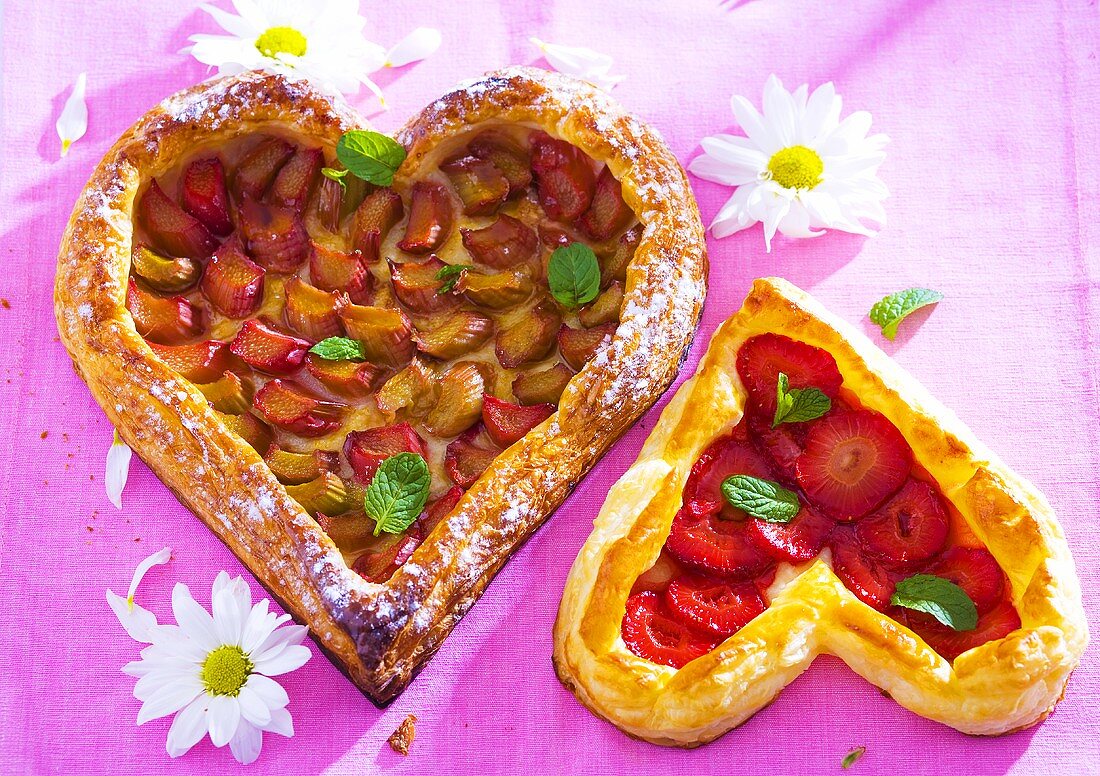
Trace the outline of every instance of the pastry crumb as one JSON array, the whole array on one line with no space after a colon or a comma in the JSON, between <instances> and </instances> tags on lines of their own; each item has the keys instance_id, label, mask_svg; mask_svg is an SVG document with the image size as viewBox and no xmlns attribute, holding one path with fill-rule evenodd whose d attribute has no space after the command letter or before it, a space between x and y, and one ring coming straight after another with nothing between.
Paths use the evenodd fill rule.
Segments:
<instances>
[{"instance_id":1,"label":"pastry crumb","mask_svg":"<svg viewBox=\"0 0 1100 776\"><path fill-rule=\"evenodd\" d=\"M43 430L40 435L40 439L41 439L45 440L48 436L48 430Z\"/></svg>"},{"instance_id":2,"label":"pastry crumb","mask_svg":"<svg viewBox=\"0 0 1100 776\"><path fill-rule=\"evenodd\" d=\"M0 305L5 309L11 309L11 305L9 300L5 298L0 298Z\"/></svg>"},{"instance_id":3,"label":"pastry crumb","mask_svg":"<svg viewBox=\"0 0 1100 776\"><path fill-rule=\"evenodd\" d=\"M414 714L409 714L389 738L388 742L393 750L402 755L407 756L411 745L415 738L415 723L417 718Z\"/></svg>"}]
</instances>

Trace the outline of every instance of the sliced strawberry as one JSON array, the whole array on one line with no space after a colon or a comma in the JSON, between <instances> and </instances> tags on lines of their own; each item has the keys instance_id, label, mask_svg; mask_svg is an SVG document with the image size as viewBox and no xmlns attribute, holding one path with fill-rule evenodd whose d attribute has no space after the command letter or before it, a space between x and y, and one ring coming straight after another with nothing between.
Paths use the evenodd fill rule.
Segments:
<instances>
[{"instance_id":1,"label":"sliced strawberry","mask_svg":"<svg viewBox=\"0 0 1100 776\"><path fill-rule=\"evenodd\" d=\"M561 323L561 316L555 307L547 303L543 303L536 306L506 327L502 327L497 334L495 344L495 353L499 364L508 370L545 358L553 349Z\"/></svg>"},{"instance_id":2,"label":"sliced strawberry","mask_svg":"<svg viewBox=\"0 0 1100 776\"><path fill-rule=\"evenodd\" d=\"M423 353L439 359L446 360L461 357L479 348L492 337L494 328L493 321L485 316L469 311L460 311L455 313L445 313L425 323L425 330L418 332L414 337L418 350Z\"/></svg>"},{"instance_id":3,"label":"sliced strawberry","mask_svg":"<svg viewBox=\"0 0 1100 776\"><path fill-rule=\"evenodd\" d=\"M160 255L144 244L138 242L134 244L131 254L132 267L135 274L154 290L163 293L179 293L192 287L199 279L202 272L202 264L197 260L185 257L170 258Z\"/></svg>"},{"instance_id":4,"label":"sliced strawberry","mask_svg":"<svg viewBox=\"0 0 1100 776\"><path fill-rule=\"evenodd\" d=\"M772 479L772 474L764 458L747 443L731 435L719 439L710 445L697 460L689 475L684 488L684 505L693 515L712 515L721 511L727 519L745 520L749 515L727 503L721 491L721 485L729 477L740 474L766 479Z\"/></svg>"},{"instance_id":5,"label":"sliced strawberry","mask_svg":"<svg viewBox=\"0 0 1100 776\"><path fill-rule=\"evenodd\" d=\"M429 253L439 248L451 233L454 217L454 203L451 196L442 184L430 181L420 181L413 185L410 206L410 213L404 238L396 244L399 249L408 253L419 254Z\"/></svg>"},{"instance_id":6,"label":"sliced strawberry","mask_svg":"<svg viewBox=\"0 0 1100 776\"><path fill-rule=\"evenodd\" d=\"M438 498L428 503L424 512L418 519L419 528L423 536L427 537L438 524L455 508L465 491L462 487L454 486Z\"/></svg>"},{"instance_id":7,"label":"sliced strawberry","mask_svg":"<svg viewBox=\"0 0 1100 776\"><path fill-rule=\"evenodd\" d=\"M639 576L631 590L631 594L648 590L663 593L674 579L681 577L685 572L683 566L666 551L662 550L654 564Z\"/></svg>"},{"instance_id":8,"label":"sliced strawberry","mask_svg":"<svg viewBox=\"0 0 1100 776\"><path fill-rule=\"evenodd\" d=\"M805 439L809 424L805 423L784 423L772 429L773 414L766 417L761 410L754 406L749 408L746 418L752 441L787 479L793 481L796 477L796 463L803 450Z\"/></svg>"},{"instance_id":9,"label":"sliced strawberry","mask_svg":"<svg viewBox=\"0 0 1100 776\"><path fill-rule=\"evenodd\" d=\"M357 558L352 566L353 570L372 583L383 584L411 557L421 542L420 534L415 526L380 549L367 552Z\"/></svg>"},{"instance_id":10,"label":"sliced strawberry","mask_svg":"<svg viewBox=\"0 0 1100 776\"><path fill-rule=\"evenodd\" d=\"M685 624L724 638L734 634L767 608L767 603L752 582L731 582L693 574L689 574L672 580L665 594L665 600L674 617Z\"/></svg>"},{"instance_id":11,"label":"sliced strawberry","mask_svg":"<svg viewBox=\"0 0 1100 776\"><path fill-rule=\"evenodd\" d=\"M379 382L385 370L369 362L360 362L340 360L327 360L313 353L306 353L305 364L308 372L330 391L346 398L365 398L371 394Z\"/></svg>"},{"instance_id":12,"label":"sliced strawberry","mask_svg":"<svg viewBox=\"0 0 1100 776\"><path fill-rule=\"evenodd\" d=\"M609 323L587 329L575 329L567 325L563 325L557 335L559 349L563 358L574 370L579 371L586 363L594 358L611 340L617 328L617 323Z\"/></svg>"},{"instance_id":13,"label":"sliced strawberry","mask_svg":"<svg viewBox=\"0 0 1100 776\"><path fill-rule=\"evenodd\" d=\"M323 151L319 148L308 148L300 147L279 171L275 178L267 195L268 202L300 213L304 210L323 164Z\"/></svg>"},{"instance_id":14,"label":"sliced strawberry","mask_svg":"<svg viewBox=\"0 0 1100 776\"><path fill-rule=\"evenodd\" d=\"M502 213L491 225L480 229L460 229L463 244L475 262L500 269L505 269L530 260L534 255L538 247L538 239L534 230L519 220Z\"/></svg>"},{"instance_id":15,"label":"sliced strawberry","mask_svg":"<svg viewBox=\"0 0 1100 776\"><path fill-rule=\"evenodd\" d=\"M980 614L988 611L1001 599L1005 584L1005 575L996 560L989 551L983 548L972 548L956 547L949 550L925 569L925 573L941 577L953 582L963 589L974 603Z\"/></svg>"},{"instance_id":16,"label":"sliced strawberry","mask_svg":"<svg viewBox=\"0 0 1100 776\"><path fill-rule=\"evenodd\" d=\"M414 356L413 327L407 315L399 310L382 307L347 304L340 307L339 316L348 336L357 340L362 344L367 360L395 368L403 367Z\"/></svg>"},{"instance_id":17,"label":"sliced strawberry","mask_svg":"<svg viewBox=\"0 0 1100 776\"><path fill-rule=\"evenodd\" d=\"M800 512L788 523L773 523L758 519L749 520L749 528L754 538L775 560L796 563L811 560L817 557L825 543L834 522L809 506L803 506Z\"/></svg>"},{"instance_id":18,"label":"sliced strawberry","mask_svg":"<svg viewBox=\"0 0 1100 776\"><path fill-rule=\"evenodd\" d=\"M493 445L484 432L484 426L478 425L460 435L448 445L445 454L444 465L448 475L455 484L467 489L475 483L501 451Z\"/></svg>"},{"instance_id":19,"label":"sliced strawberry","mask_svg":"<svg viewBox=\"0 0 1100 776\"><path fill-rule=\"evenodd\" d=\"M726 520L713 514L697 515L684 507L675 517L666 544L668 551L680 561L700 569L735 578L746 579L759 573L771 563L770 559L752 539L748 531L748 521Z\"/></svg>"},{"instance_id":20,"label":"sliced strawberry","mask_svg":"<svg viewBox=\"0 0 1100 776\"><path fill-rule=\"evenodd\" d=\"M646 660L679 669L691 661L712 651L718 643L717 637L703 635L674 619L670 614L662 596L652 591L644 591L630 596L626 603L626 611L622 625L623 640L632 653Z\"/></svg>"},{"instance_id":21,"label":"sliced strawberry","mask_svg":"<svg viewBox=\"0 0 1100 776\"><path fill-rule=\"evenodd\" d=\"M183 173L181 203L185 210L200 221L212 233L221 236L226 236L234 230L229 211L229 197L226 186L225 172L221 160L216 157L208 157L191 162Z\"/></svg>"},{"instance_id":22,"label":"sliced strawberry","mask_svg":"<svg viewBox=\"0 0 1100 776\"><path fill-rule=\"evenodd\" d=\"M309 339L318 341L331 337L341 336L343 332L339 310L341 303L337 294L321 290L305 282L299 277L293 277L284 286L285 299L284 316L286 323L291 329Z\"/></svg>"},{"instance_id":23,"label":"sliced strawberry","mask_svg":"<svg viewBox=\"0 0 1100 776\"><path fill-rule=\"evenodd\" d=\"M126 306L133 318L136 331L148 341L166 345L180 344L185 340L198 336L204 330L203 313L202 309L195 306L183 296L162 297L144 289L131 277L128 284Z\"/></svg>"},{"instance_id":24,"label":"sliced strawberry","mask_svg":"<svg viewBox=\"0 0 1100 776\"><path fill-rule=\"evenodd\" d=\"M854 537L849 530L836 533L831 541L833 570L842 582L857 598L878 611L886 611L895 588L895 581L884 567L873 559L866 556L858 546Z\"/></svg>"},{"instance_id":25,"label":"sliced strawberry","mask_svg":"<svg viewBox=\"0 0 1100 776\"><path fill-rule=\"evenodd\" d=\"M597 178L591 205L577 221L577 227L594 240L606 240L627 227L634 218L634 213L623 200L620 183L606 165Z\"/></svg>"},{"instance_id":26,"label":"sliced strawberry","mask_svg":"<svg viewBox=\"0 0 1100 776\"><path fill-rule=\"evenodd\" d=\"M343 203L343 190L337 181L323 176L318 185L316 204L317 217L322 226L330 232L335 233L339 230Z\"/></svg>"},{"instance_id":27,"label":"sliced strawberry","mask_svg":"<svg viewBox=\"0 0 1100 776\"><path fill-rule=\"evenodd\" d=\"M941 623L930 615L912 610L904 610L904 619L907 625L931 647L948 661L952 661L964 652L992 641L1003 638L1021 627L1021 621L1018 613L1010 601L1002 600L979 616L976 628L969 631L957 631Z\"/></svg>"},{"instance_id":28,"label":"sliced strawberry","mask_svg":"<svg viewBox=\"0 0 1100 776\"><path fill-rule=\"evenodd\" d=\"M510 191L509 182L502 172L490 161L471 156L465 156L449 160L440 165L440 169L447 175L463 203L463 211L465 215L482 216L493 214L507 198Z\"/></svg>"},{"instance_id":29,"label":"sliced strawberry","mask_svg":"<svg viewBox=\"0 0 1100 776\"><path fill-rule=\"evenodd\" d=\"M208 341L182 345L162 345L149 342L149 347L168 367L186 379L196 383L208 383L218 379L226 371L230 368L233 360L228 344L220 341L210 340Z\"/></svg>"},{"instance_id":30,"label":"sliced strawberry","mask_svg":"<svg viewBox=\"0 0 1100 776\"><path fill-rule=\"evenodd\" d=\"M482 418L489 435L496 444L506 448L517 441L555 412L556 408L553 404L523 406L515 404L487 395L484 399Z\"/></svg>"},{"instance_id":31,"label":"sliced strawberry","mask_svg":"<svg viewBox=\"0 0 1100 776\"><path fill-rule=\"evenodd\" d=\"M437 278L438 272L448 266L434 255L423 261L398 263L392 260L388 261L394 294L401 303L415 314L427 314L452 309L458 306L460 302L459 298L452 294L439 292L443 282Z\"/></svg>"},{"instance_id":32,"label":"sliced strawberry","mask_svg":"<svg viewBox=\"0 0 1100 776\"><path fill-rule=\"evenodd\" d=\"M550 368L533 372L528 371L518 374L511 385L513 394L520 404L528 405L544 403L557 404L566 387L573 376L573 372L566 365L559 363Z\"/></svg>"},{"instance_id":33,"label":"sliced strawberry","mask_svg":"<svg viewBox=\"0 0 1100 776\"><path fill-rule=\"evenodd\" d=\"M293 209L262 204L253 200L246 200L240 208L241 228L247 250L255 262L272 272L291 273L301 266L310 251L309 236L299 215Z\"/></svg>"},{"instance_id":34,"label":"sliced strawberry","mask_svg":"<svg viewBox=\"0 0 1100 776\"><path fill-rule=\"evenodd\" d=\"M311 345L308 341L284 334L252 318L245 322L230 346L231 352L257 370L271 374L282 375L290 374L300 368Z\"/></svg>"},{"instance_id":35,"label":"sliced strawberry","mask_svg":"<svg viewBox=\"0 0 1100 776\"><path fill-rule=\"evenodd\" d=\"M948 517L938 493L926 483L910 478L900 490L876 511L859 522L857 529L857 535L863 547L873 556L900 567L912 567L927 560L940 551L946 542L948 531Z\"/></svg>"},{"instance_id":36,"label":"sliced strawberry","mask_svg":"<svg viewBox=\"0 0 1100 776\"><path fill-rule=\"evenodd\" d=\"M156 246L169 255L196 259L208 257L217 246L217 241L203 223L185 211L164 193L156 180L152 180L139 201L138 208L139 220Z\"/></svg>"},{"instance_id":37,"label":"sliced strawberry","mask_svg":"<svg viewBox=\"0 0 1100 776\"><path fill-rule=\"evenodd\" d=\"M738 352L736 364L738 373L746 387L753 403L763 415L769 418L775 414L778 376L781 372L787 375L789 387L801 389L815 387L833 399L837 395L842 379L832 355L826 351L780 335L768 333L752 337L743 344Z\"/></svg>"},{"instance_id":38,"label":"sliced strawberry","mask_svg":"<svg viewBox=\"0 0 1100 776\"><path fill-rule=\"evenodd\" d=\"M258 201L263 195L281 167L294 152L294 146L284 140L272 137L264 140L245 156L237 168L234 180L234 188L239 200L253 199Z\"/></svg>"},{"instance_id":39,"label":"sliced strawberry","mask_svg":"<svg viewBox=\"0 0 1100 776\"><path fill-rule=\"evenodd\" d=\"M815 422L807 435L804 449L796 464L797 481L812 502L839 520L857 520L873 510L900 487L907 477L912 464L912 455L909 446L898 430L882 415L870 411L857 410L841 413L832 413Z\"/></svg>"},{"instance_id":40,"label":"sliced strawberry","mask_svg":"<svg viewBox=\"0 0 1100 776\"><path fill-rule=\"evenodd\" d=\"M215 309L230 318L244 318L250 316L258 309L263 297L265 270L247 257L239 237L234 236L222 244L214 253L207 265L202 281L202 291Z\"/></svg>"},{"instance_id":41,"label":"sliced strawberry","mask_svg":"<svg viewBox=\"0 0 1100 776\"><path fill-rule=\"evenodd\" d=\"M360 431L353 431L348 434L344 446L343 451L351 466L357 481L364 485L369 485L382 462L386 459L403 452L414 453L428 458L426 443L406 421L395 425L378 427Z\"/></svg>"},{"instance_id":42,"label":"sliced strawberry","mask_svg":"<svg viewBox=\"0 0 1100 776\"><path fill-rule=\"evenodd\" d=\"M569 223L583 214L591 205L595 188L595 176L590 159L580 150L566 141L553 138L544 132L539 131L532 134L532 169L534 173L539 200L544 210L551 219Z\"/></svg>"},{"instance_id":43,"label":"sliced strawberry","mask_svg":"<svg viewBox=\"0 0 1100 776\"><path fill-rule=\"evenodd\" d=\"M356 304L368 304L371 299L374 286L374 276L364 264L361 254L357 251L349 253L329 248L315 242L311 242L309 264L309 276L313 285L325 291L335 291L347 293L351 301Z\"/></svg>"},{"instance_id":44,"label":"sliced strawberry","mask_svg":"<svg viewBox=\"0 0 1100 776\"><path fill-rule=\"evenodd\" d=\"M452 437L464 432L481 419L486 388L484 379L477 363L468 361L462 361L454 364L438 379L439 397L435 407L429 412L424 422L428 431L438 437Z\"/></svg>"},{"instance_id":45,"label":"sliced strawberry","mask_svg":"<svg viewBox=\"0 0 1100 776\"><path fill-rule=\"evenodd\" d=\"M509 185L509 196L514 196L522 192L531 184L532 178L529 153L520 143L510 136L500 131L490 130L481 133L468 144L468 151L472 155L490 162L504 175Z\"/></svg>"},{"instance_id":46,"label":"sliced strawberry","mask_svg":"<svg viewBox=\"0 0 1100 776\"><path fill-rule=\"evenodd\" d=\"M352 239L354 247L361 252L364 261L369 264L377 262L380 257L380 245L393 227L403 217L404 209L400 196L391 189L378 189L367 195L356 209L353 220L352 231Z\"/></svg>"},{"instance_id":47,"label":"sliced strawberry","mask_svg":"<svg viewBox=\"0 0 1100 776\"><path fill-rule=\"evenodd\" d=\"M292 433L305 437L322 436L339 428L341 416L346 408L339 404L323 401L312 396L301 386L279 379L275 379L267 382L254 396L253 405L258 413L268 422Z\"/></svg>"}]
</instances>

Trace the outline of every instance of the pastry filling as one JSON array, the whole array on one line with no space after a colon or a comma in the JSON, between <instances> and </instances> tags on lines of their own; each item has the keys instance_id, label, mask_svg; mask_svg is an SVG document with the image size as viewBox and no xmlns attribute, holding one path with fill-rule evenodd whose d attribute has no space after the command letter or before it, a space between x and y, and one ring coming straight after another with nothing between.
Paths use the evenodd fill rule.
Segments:
<instances>
[{"instance_id":1,"label":"pastry filling","mask_svg":"<svg viewBox=\"0 0 1100 776\"><path fill-rule=\"evenodd\" d=\"M709 652L768 608L773 583L782 567L805 565L827 550L835 574L858 599L910 628L947 660L1020 627L1020 619L1009 598L1010 588L1002 570L915 458L903 435L883 415L864 408L844 384L833 357L825 351L779 335L765 334L748 339L738 351L736 367L749 395L744 418L730 433L714 441L694 464L683 490L683 502L656 563L638 578L627 601L621 634L629 650L642 658L677 668ZM951 613L932 616L943 608L970 613L952 620Z\"/></svg>"},{"instance_id":2,"label":"pastry filling","mask_svg":"<svg viewBox=\"0 0 1100 776\"><path fill-rule=\"evenodd\" d=\"M352 568L371 581L386 581L500 453L552 414L569 379L609 343L618 325L627 269L642 232L612 173L570 144L530 128L500 125L482 128L440 146L424 164L418 180L398 189L375 186L348 174L339 182L320 173L336 161L332 148L277 135L248 135L197 152L143 187L136 201L132 263L126 303L137 329L160 359L199 388L227 426L254 447L290 493L325 529ZM411 526L393 533L367 515L363 497L383 462L406 452L424 457L431 477L427 506ZM595 255L585 298L565 300L552 289L551 256L562 247ZM286 49L287 34L271 30L271 45ZM312 349L328 339L342 347Z\"/></svg>"}]
</instances>

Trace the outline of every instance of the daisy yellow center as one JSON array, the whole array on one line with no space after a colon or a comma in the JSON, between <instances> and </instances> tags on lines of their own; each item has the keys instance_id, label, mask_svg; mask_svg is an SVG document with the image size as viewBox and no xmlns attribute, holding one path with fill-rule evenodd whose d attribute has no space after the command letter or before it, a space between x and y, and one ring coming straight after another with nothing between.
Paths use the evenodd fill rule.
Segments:
<instances>
[{"instance_id":1,"label":"daisy yellow center","mask_svg":"<svg viewBox=\"0 0 1100 776\"><path fill-rule=\"evenodd\" d=\"M769 161L767 167L772 179L781 186L791 189L812 189L820 182L824 167L821 157L813 149L800 145L796 145L782 149L774 154Z\"/></svg>"},{"instance_id":2,"label":"daisy yellow center","mask_svg":"<svg viewBox=\"0 0 1100 776\"><path fill-rule=\"evenodd\" d=\"M202 666L201 678L209 694L236 697L253 670L254 666L242 649L234 645L223 645L210 652Z\"/></svg>"},{"instance_id":3,"label":"daisy yellow center","mask_svg":"<svg viewBox=\"0 0 1100 776\"><path fill-rule=\"evenodd\" d=\"M256 47L265 57L274 58L279 54L289 54L295 56L303 56L307 49L307 39L302 33L292 27L282 26L268 28L256 41Z\"/></svg>"}]
</instances>

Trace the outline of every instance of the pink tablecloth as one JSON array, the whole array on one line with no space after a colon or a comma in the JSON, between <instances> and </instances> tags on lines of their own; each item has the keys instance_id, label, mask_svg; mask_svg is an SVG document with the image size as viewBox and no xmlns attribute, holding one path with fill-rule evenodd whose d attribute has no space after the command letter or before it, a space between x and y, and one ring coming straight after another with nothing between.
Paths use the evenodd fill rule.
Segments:
<instances>
[{"instance_id":1,"label":"pink tablecloth","mask_svg":"<svg viewBox=\"0 0 1100 776\"><path fill-rule=\"evenodd\" d=\"M874 240L836 234L805 242L780 241L767 256L758 229L711 244L711 287L700 335L685 370L690 372L714 327L738 306L752 277L771 273L788 277L855 322L886 292L917 283L941 289L947 301L886 348L1008 461L1044 489L1060 515L1076 557L1095 631L1100 587L1100 415L1096 340L1100 325L1100 84L1097 4L1080 0L1046 3L918 2L784 3L774 0L655 3L561 0L472 4L423 0L417 3L364 3L371 36L388 45L419 24L443 30L443 48L426 62L383 76L393 109L373 119L389 130L456 81L505 64L538 61L528 36L604 49L628 77L614 92L620 101L659 127L683 162L698 154L700 137L731 128L730 93L758 96L773 70L790 86L834 80L849 109L867 109L892 140L882 176L892 190L888 228ZM112 429L75 375L55 334L51 301L55 254L67 216L90 170L117 136L155 101L204 77L205 69L178 51L192 31L214 31L212 22L187 1L8 0L2 20L2 132L0 320L0 508L3 513L0 620L0 771L15 773L217 773L238 771L228 752L204 743L179 761L164 755L167 720L134 727L138 705L119 667L138 653L103 602L105 587L124 590L137 560L167 544L176 550L172 564L151 574L141 596L163 617L173 581L185 580L205 603L216 571L243 568L140 462L135 462L122 513L109 506L101 478ZM287 679L297 734L291 741L269 735L252 773L805 773L834 773L847 750L865 744L868 752L852 773L1100 773L1100 662L1093 649L1069 684L1067 699L1043 726L993 741L966 737L902 710L834 659L824 658L744 727L700 751L671 751L631 740L584 711L553 677L550 630L565 576L608 487L630 464L656 417L656 409L619 443L542 531L513 559L407 692L386 711L378 711L320 655ZM89 134L60 162L53 124L75 75L88 71ZM390 751L384 740L409 711L420 717L418 738L407 760ZM705 219L714 215L727 190L695 182Z\"/></svg>"}]
</instances>

